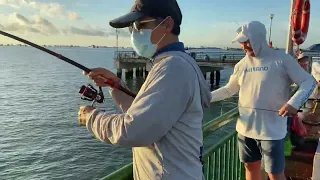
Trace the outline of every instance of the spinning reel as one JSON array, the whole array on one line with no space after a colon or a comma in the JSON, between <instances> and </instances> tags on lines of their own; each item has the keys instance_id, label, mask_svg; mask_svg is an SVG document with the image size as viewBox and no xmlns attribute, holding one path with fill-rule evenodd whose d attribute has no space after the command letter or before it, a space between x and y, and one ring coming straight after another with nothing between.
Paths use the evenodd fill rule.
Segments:
<instances>
[{"instance_id":1,"label":"spinning reel","mask_svg":"<svg viewBox=\"0 0 320 180\"><path fill-rule=\"evenodd\" d=\"M103 103L104 101L104 96L102 91L100 87L99 90L99 91L95 89L92 85L88 84L86 85L88 86L82 85L79 91L79 92L81 95L81 97L80 97L82 100L93 101L93 103L97 102L98 103Z\"/></svg>"}]
</instances>

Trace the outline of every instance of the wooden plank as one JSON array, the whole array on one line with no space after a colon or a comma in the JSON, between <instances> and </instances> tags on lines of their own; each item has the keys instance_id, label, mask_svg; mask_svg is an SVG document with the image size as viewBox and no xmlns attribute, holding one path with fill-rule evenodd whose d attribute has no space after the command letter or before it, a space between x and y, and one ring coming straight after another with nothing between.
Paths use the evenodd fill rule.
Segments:
<instances>
[{"instance_id":1,"label":"wooden plank","mask_svg":"<svg viewBox=\"0 0 320 180\"><path fill-rule=\"evenodd\" d=\"M320 137L319 139L317 148L314 158L313 169L313 173L312 178L315 180L320 180Z\"/></svg>"}]
</instances>

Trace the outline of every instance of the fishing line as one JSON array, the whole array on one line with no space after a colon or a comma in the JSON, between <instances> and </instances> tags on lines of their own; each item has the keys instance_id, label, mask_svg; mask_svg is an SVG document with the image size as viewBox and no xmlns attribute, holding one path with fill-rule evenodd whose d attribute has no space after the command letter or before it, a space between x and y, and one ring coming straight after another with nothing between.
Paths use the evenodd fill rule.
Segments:
<instances>
[{"instance_id":1,"label":"fishing line","mask_svg":"<svg viewBox=\"0 0 320 180\"><path fill-rule=\"evenodd\" d=\"M43 47L31 42L21 38L5 32L0 30L0 34L1 34L7 37L11 38L29 45L35 48L45 52L54 56L74 66L79 68L87 73L90 73L91 71L92 70L88 68L66 57L62 55ZM136 96L136 94L125 88L119 84L109 79L105 82L105 83L109 85L111 87L119 90L125 93L130 96L135 98ZM102 89L103 88L99 87L99 90L102 94Z\"/></svg>"},{"instance_id":2,"label":"fishing line","mask_svg":"<svg viewBox=\"0 0 320 180\"><path fill-rule=\"evenodd\" d=\"M281 112L278 110L273 110L260 108L256 108L244 107L239 106L239 108L253 109L266 111L275 112ZM297 112L304 112L302 110L298 110Z\"/></svg>"},{"instance_id":3,"label":"fishing line","mask_svg":"<svg viewBox=\"0 0 320 180\"><path fill-rule=\"evenodd\" d=\"M238 104L233 102L226 102L228 103L233 104L238 106L238 108L252 109L266 111L275 112L279 113L281 111L277 110L273 110L260 108L246 107L239 106ZM297 112L303 112L303 111L299 109ZM225 102L227 101L223 101Z\"/></svg>"}]
</instances>

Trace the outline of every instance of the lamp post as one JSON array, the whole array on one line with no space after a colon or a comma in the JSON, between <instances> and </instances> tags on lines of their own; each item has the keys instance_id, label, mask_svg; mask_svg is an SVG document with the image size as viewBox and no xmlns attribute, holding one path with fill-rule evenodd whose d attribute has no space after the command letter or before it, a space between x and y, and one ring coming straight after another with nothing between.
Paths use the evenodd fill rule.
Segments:
<instances>
[{"instance_id":1,"label":"lamp post","mask_svg":"<svg viewBox=\"0 0 320 180\"><path fill-rule=\"evenodd\" d=\"M274 14L270 14L269 16L270 20L270 24L269 35L269 45L271 45L271 33L272 25L272 21L274 17Z\"/></svg>"},{"instance_id":2,"label":"lamp post","mask_svg":"<svg viewBox=\"0 0 320 180\"><path fill-rule=\"evenodd\" d=\"M287 38L286 49L286 53L293 56L293 42L291 37L292 35L292 25L291 27L292 21L292 17L294 8L296 1L297 0L291 0L291 5L290 9L289 22Z\"/></svg>"},{"instance_id":3,"label":"lamp post","mask_svg":"<svg viewBox=\"0 0 320 180\"><path fill-rule=\"evenodd\" d=\"M119 58L119 54L118 43L118 37L119 31L116 27L116 41L117 55L118 57L116 58Z\"/></svg>"},{"instance_id":4,"label":"lamp post","mask_svg":"<svg viewBox=\"0 0 320 180\"><path fill-rule=\"evenodd\" d=\"M118 36L119 32L117 28L116 29L116 47L118 47Z\"/></svg>"}]
</instances>

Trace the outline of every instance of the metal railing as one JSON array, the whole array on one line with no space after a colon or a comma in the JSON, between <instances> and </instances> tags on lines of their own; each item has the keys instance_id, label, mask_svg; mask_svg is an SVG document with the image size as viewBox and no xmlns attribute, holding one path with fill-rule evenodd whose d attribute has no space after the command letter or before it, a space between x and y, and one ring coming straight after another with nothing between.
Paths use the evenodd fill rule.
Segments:
<instances>
[{"instance_id":1,"label":"metal railing","mask_svg":"<svg viewBox=\"0 0 320 180\"><path fill-rule=\"evenodd\" d=\"M193 57L196 61L211 61L232 62L236 62L243 58L246 55L242 52L237 53L227 52L189 52L188 54ZM133 59L148 59L138 55L135 51L115 51L114 55L114 59L118 60Z\"/></svg>"},{"instance_id":2,"label":"metal railing","mask_svg":"<svg viewBox=\"0 0 320 180\"><path fill-rule=\"evenodd\" d=\"M203 168L203 172L207 180L242 180L245 176L244 172L245 172L243 165L240 163L239 159L237 141L237 133L236 132L226 137L221 139L217 144L218 145L213 146L207 150L203 159L206 160Z\"/></svg>"},{"instance_id":3,"label":"metal railing","mask_svg":"<svg viewBox=\"0 0 320 180\"><path fill-rule=\"evenodd\" d=\"M236 63L244 57L245 57L245 53L243 52L188 52L189 55L193 57L196 61L201 62L211 62L230 63ZM134 59L147 60L147 58L142 57L138 55L135 51L115 51L114 55L114 59L119 60ZM320 60L320 54L317 52L309 52L305 54L308 55L314 60Z\"/></svg>"},{"instance_id":4,"label":"metal railing","mask_svg":"<svg viewBox=\"0 0 320 180\"><path fill-rule=\"evenodd\" d=\"M241 180L245 179L244 172L244 168L243 164L239 160L237 138L237 132L234 130L232 133L222 138L216 143L206 148L202 160L204 162L203 171L204 176L207 180L211 179L218 180ZM206 137L214 132L220 128L236 120L239 115L238 108L235 108L230 111L207 123L203 127L203 133L204 137Z\"/></svg>"},{"instance_id":5,"label":"metal railing","mask_svg":"<svg viewBox=\"0 0 320 180\"><path fill-rule=\"evenodd\" d=\"M204 163L203 168L203 172L206 179L225 180L244 180L244 168L238 157L237 136L236 130L231 133L223 138L217 143L205 148L205 150L202 159ZM220 128L231 122L235 121L238 116L238 108L234 108L228 112L208 122L203 125L203 134L204 138L207 137ZM105 177L101 180L133 180L133 169L132 162Z\"/></svg>"},{"instance_id":6,"label":"metal railing","mask_svg":"<svg viewBox=\"0 0 320 180\"><path fill-rule=\"evenodd\" d=\"M236 62L240 60L244 57L245 57L245 53L241 52L237 53L227 52L190 52L189 55L193 57L196 61L213 61L230 62Z\"/></svg>"},{"instance_id":7,"label":"metal railing","mask_svg":"<svg viewBox=\"0 0 320 180\"><path fill-rule=\"evenodd\" d=\"M114 54L114 59L117 60L133 59L137 59L148 60L148 59L138 55L135 51L115 51Z\"/></svg>"},{"instance_id":8,"label":"metal railing","mask_svg":"<svg viewBox=\"0 0 320 180\"><path fill-rule=\"evenodd\" d=\"M320 61L320 56L313 56L312 58L312 62L316 62Z\"/></svg>"}]
</instances>

